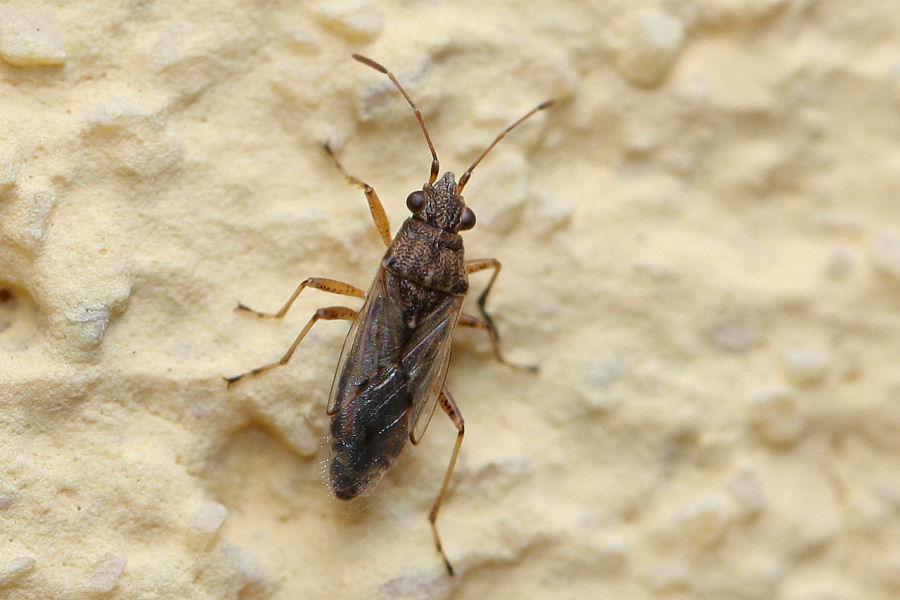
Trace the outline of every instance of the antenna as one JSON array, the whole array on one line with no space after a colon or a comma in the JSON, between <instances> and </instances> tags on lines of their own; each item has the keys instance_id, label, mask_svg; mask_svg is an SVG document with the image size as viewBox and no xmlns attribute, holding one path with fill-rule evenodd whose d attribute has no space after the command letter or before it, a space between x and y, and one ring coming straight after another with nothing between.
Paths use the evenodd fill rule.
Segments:
<instances>
[{"instance_id":1,"label":"antenna","mask_svg":"<svg viewBox=\"0 0 900 600\"><path fill-rule=\"evenodd\" d=\"M367 57L354 53L352 55L354 59L382 73L387 75L395 86L401 93L412 108L421 127L432 156L432 162L429 180L429 185L433 184L437 177L439 170L439 161L433 144L420 111L412 99L393 74L393 73L377 62Z\"/></svg>"},{"instance_id":2,"label":"antenna","mask_svg":"<svg viewBox=\"0 0 900 600\"><path fill-rule=\"evenodd\" d=\"M460 177L457 187L457 193L461 193L464 187L468 181L474 169L482 160L497 144L502 139L512 130L537 112L547 108L555 102L554 100L547 100L531 110L503 130L494 140L477 158Z\"/></svg>"}]
</instances>

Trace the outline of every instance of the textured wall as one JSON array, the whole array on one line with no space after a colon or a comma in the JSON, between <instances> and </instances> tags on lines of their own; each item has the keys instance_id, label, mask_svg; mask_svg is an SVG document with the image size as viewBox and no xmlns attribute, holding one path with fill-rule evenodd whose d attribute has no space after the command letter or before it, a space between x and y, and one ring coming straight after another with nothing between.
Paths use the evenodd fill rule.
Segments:
<instances>
[{"instance_id":1,"label":"textured wall","mask_svg":"<svg viewBox=\"0 0 900 600\"><path fill-rule=\"evenodd\" d=\"M248 599L342 598L879 599L900 596L900 117L900 13L890 1L688 0L473 3L317 1L0 2L0 595L7 598ZM319 473L325 402L346 323L317 324L290 365L226 390L222 377L277 359L315 308L344 302L319 291L306 291L283 323L233 312L237 300L274 311L304 277L317 274L367 286L383 251L360 191L344 182L318 145L331 140L348 170L376 186L395 228L406 215L403 199L426 180L430 158L411 112L385 77L351 60L360 51L390 66L421 106L444 166L459 173L504 125L547 97L560 102L518 129L477 169L465 196L480 220L466 238L469 257L496 256L505 266L490 299L510 359L541 364L537 376L497 365L483 333L461 331L448 381L467 421L467 437L440 523L447 552L460 572L449 579L434 550L426 517L449 457L456 430L442 414L371 497L348 506L330 498Z\"/></svg>"}]
</instances>

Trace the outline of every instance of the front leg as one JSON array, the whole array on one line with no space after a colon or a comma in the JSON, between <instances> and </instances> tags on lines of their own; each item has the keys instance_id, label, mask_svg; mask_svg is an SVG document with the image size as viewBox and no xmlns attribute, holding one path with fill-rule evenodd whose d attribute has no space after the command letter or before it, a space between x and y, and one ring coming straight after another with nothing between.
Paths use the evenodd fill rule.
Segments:
<instances>
[{"instance_id":1,"label":"front leg","mask_svg":"<svg viewBox=\"0 0 900 600\"><path fill-rule=\"evenodd\" d=\"M323 144L325 150L332 159L338 169L351 184L358 186L363 189L374 223L379 234L386 246L390 246L391 242L390 227L388 218L381 202L373 187L360 179L346 172L327 142Z\"/></svg>"}]
</instances>

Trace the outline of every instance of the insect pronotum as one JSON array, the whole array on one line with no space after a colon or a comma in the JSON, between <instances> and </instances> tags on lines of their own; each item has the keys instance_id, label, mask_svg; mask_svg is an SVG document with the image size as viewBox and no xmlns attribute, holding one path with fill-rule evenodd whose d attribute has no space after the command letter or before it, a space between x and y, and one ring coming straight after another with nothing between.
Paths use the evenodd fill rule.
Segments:
<instances>
[{"instance_id":1,"label":"insect pronotum","mask_svg":"<svg viewBox=\"0 0 900 600\"><path fill-rule=\"evenodd\" d=\"M332 385L326 414L331 415L329 473L330 484L336 497L349 500L376 484L404 448L407 438L413 445L420 442L437 404L445 411L459 432L442 484L428 516L435 544L449 574L455 573L442 547L436 520L450 481L464 435L464 420L445 384L452 340L456 325L487 331L497 360L509 365L501 353L497 328L485 309L485 302L502 265L494 258L465 261L460 232L475 226L475 213L464 204L462 192L475 167L508 132L537 112L551 106L552 100L542 103L504 129L455 182L454 174L448 171L438 180L439 160L419 108L391 72L377 62L355 53L354 59L386 75L413 109L433 158L428 183L409 194L405 203L412 213L392 240L384 208L373 187L346 172L327 143L323 147L349 182L362 188L379 235L388 247L368 292L344 282L323 278L309 278L301 283L277 313L260 313L240 303L237 308L267 318L282 318L305 287L365 299L360 311L338 305L317 310L280 360L227 379L229 386L248 375L254 375L287 363L311 327L319 320L348 320L353 322L345 340ZM490 269L494 272L477 302L481 317L461 313L461 308L468 289L468 274Z\"/></svg>"}]
</instances>

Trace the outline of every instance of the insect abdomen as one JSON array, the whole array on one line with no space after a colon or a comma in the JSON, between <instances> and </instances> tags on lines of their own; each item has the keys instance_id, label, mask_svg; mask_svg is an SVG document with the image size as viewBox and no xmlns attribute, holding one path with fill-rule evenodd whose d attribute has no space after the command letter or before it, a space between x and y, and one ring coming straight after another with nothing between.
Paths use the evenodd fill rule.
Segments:
<instances>
[{"instance_id":1,"label":"insect abdomen","mask_svg":"<svg viewBox=\"0 0 900 600\"><path fill-rule=\"evenodd\" d=\"M404 447L408 436L408 417L409 395L405 373L394 367L384 371L365 384L354 397L331 419L331 452L330 479L333 491L338 498L351 499L378 481Z\"/></svg>"}]
</instances>

